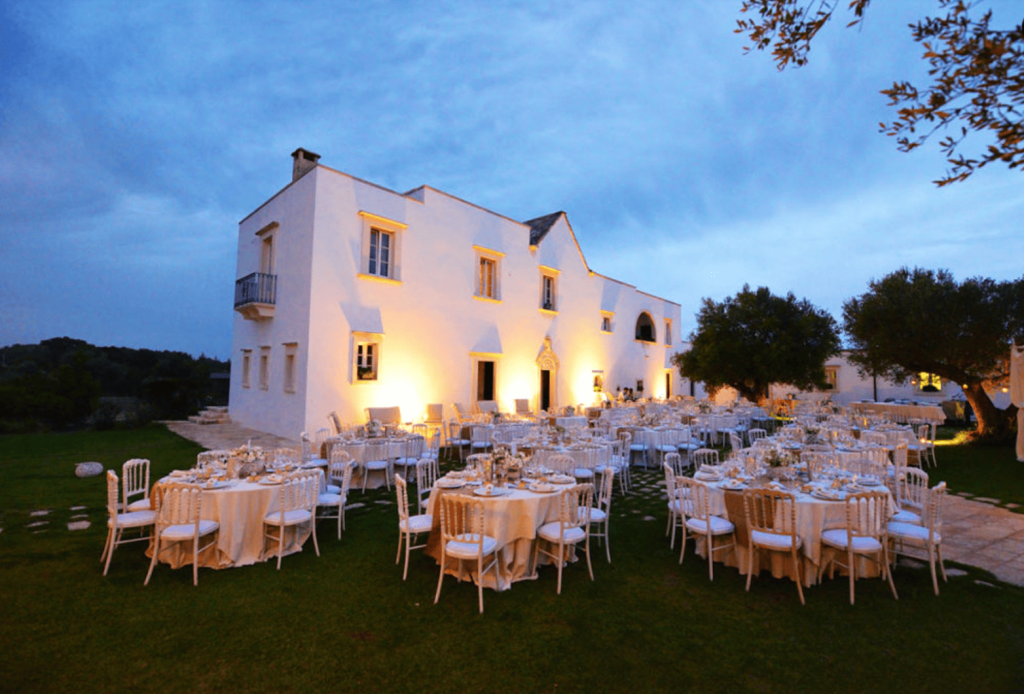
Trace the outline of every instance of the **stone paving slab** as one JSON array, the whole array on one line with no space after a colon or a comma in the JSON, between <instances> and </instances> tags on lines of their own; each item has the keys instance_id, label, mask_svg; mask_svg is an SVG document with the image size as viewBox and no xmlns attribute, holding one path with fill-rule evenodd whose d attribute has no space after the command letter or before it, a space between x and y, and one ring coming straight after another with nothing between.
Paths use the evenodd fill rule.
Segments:
<instances>
[{"instance_id":1,"label":"stone paving slab","mask_svg":"<svg viewBox=\"0 0 1024 694\"><path fill-rule=\"evenodd\" d=\"M261 448L300 448L299 440L293 440L240 426L230 422L202 425L186 421L163 421L170 431L197 443L208 450L216 450L236 448L250 443Z\"/></svg>"}]
</instances>

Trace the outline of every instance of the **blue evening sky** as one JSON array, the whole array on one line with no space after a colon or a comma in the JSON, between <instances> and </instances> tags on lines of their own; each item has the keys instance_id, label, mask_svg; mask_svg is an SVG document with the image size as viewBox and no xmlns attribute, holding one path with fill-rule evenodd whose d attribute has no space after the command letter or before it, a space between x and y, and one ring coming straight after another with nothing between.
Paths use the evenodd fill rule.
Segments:
<instances>
[{"instance_id":1,"label":"blue evening sky","mask_svg":"<svg viewBox=\"0 0 1024 694\"><path fill-rule=\"evenodd\" d=\"M683 336L693 330L702 297L722 300L748 284L803 297L840 319L843 300L866 291L869 282L905 265L950 269L958 279L980 275L1002 280L1024 275L1022 174L992 165L962 184L940 189L930 183L946 169L936 145L903 155L878 128L894 115L879 90L902 78L921 82L926 69L906 25L936 7L935 0L876 0L861 29L845 29L845 14L818 37L808 67L778 73L768 54L744 54L745 37L733 33L741 0L502 2L247 2L6 0L0 7L0 292L4 300L0 345L67 335L98 344L180 350L226 358L230 353L237 222L290 180L290 152L301 146L321 154L321 163L401 192L426 184L517 220L565 210L592 269L682 304ZM994 27L1009 29L1024 18L1019 1L989 0ZM973 136L967 153L989 143Z\"/></svg>"}]
</instances>

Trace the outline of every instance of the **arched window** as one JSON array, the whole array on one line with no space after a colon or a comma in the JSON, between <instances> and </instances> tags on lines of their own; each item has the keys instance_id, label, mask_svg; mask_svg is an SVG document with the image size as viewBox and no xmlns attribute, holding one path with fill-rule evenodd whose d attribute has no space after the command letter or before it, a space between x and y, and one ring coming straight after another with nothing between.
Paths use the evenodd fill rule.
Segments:
<instances>
[{"instance_id":1,"label":"arched window","mask_svg":"<svg viewBox=\"0 0 1024 694\"><path fill-rule=\"evenodd\" d=\"M656 342L656 333L654 323L650 315L646 312L641 312L636 321L635 338L637 340L648 342Z\"/></svg>"}]
</instances>

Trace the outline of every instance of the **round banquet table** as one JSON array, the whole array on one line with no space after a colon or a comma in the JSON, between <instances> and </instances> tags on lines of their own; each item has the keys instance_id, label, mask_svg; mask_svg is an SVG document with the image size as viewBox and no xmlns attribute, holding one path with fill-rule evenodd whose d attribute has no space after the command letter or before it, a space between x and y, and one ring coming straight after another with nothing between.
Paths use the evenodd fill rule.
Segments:
<instances>
[{"instance_id":1,"label":"round banquet table","mask_svg":"<svg viewBox=\"0 0 1024 694\"><path fill-rule=\"evenodd\" d=\"M436 500L440 494L457 494L470 495L484 502L484 533L497 539L498 572L487 572L484 577L483 586L498 590L508 590L513 582L536 578L536 567L532 565L532 550L537 531L543 524L557 519L558 515L560 492L565 486L559 486L559 490L551 493L537 493L524 489L513 489L508 495L488 498L473 495L471 486L455 489L432 489L428 503L428 511L434 518L425 552L440 563L441 555L440 518L436 505ZM480 578L475 570L475 561L463 562L463 574L472 574L475 583L480 583ZM453 567L448 569L447 573L458 576L459 571ZM567 558L573 560L575 555L570 553ZM538 560L543 562L544 555Z\"/></svg>"},{"instance_id":2,"label":"round banquet table","mask_svg":"<svg viewBox=\"0 0 1024 694\"><path fill-rule=\"evenodd\" d=\"M821 499L799 491L789 490L794 494L796 515L797 535L801 540L803 585L810 586L818 582L818 568L828 561L836 550L822 546L821 539L822 530L846 527L846 507L845 500L838 501ZM749 563L748 538L742 491L727 490L722 488L724 481L705 483L708 489L709 513L728 519L736 526L736 544L716 555L728 566L737 567L745 576ZM775 578L794 578L794 568L788 555L782 552L770 552L760 551L758 555L760 565L758 571L768 569ZM857 573L858 577L873 577L879 575L877 564L868 560L858 559ZM889 500L889 516L896 511L895 502L885 486L879 486L876 490L885 492ZM698 553L705 557L706 547L703 538L698 538Z\"/></svg>"},{"instance_id":3,"label":"round banquet table","mask_svg":"<svg viewBox=\"0 0 1024 694\"><path fill-rule=\"evenodd\" d=\"M282 484L266 484L233 479L226 488L214 489L203 489L201 500L201 519L215 521L219 524L217 542L199 554L199 566L220 569L253 564L277 556L276 547L269 547L267 557L262 556L264 532L263 519L269 513L279 510ZM180 542L161 546L159 561L178 568L192 563L191 547L186 543ZM285 555L301 551L303 545L310 535L310 528L290 528L286 537ZM175 481L174 478L164 478L156 483L151 497L155 498L160 492L159 487L162 483ZM153 545L152 541L146 553L148 557L152 557ZM321 486L325 482L321 475Z\"/></svg>"}]
</instances>

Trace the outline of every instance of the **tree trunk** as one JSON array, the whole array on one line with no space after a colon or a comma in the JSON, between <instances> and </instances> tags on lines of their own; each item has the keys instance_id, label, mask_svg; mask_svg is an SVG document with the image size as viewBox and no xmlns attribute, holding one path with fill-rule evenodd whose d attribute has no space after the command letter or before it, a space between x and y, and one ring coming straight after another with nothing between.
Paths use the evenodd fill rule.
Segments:
<instances>
[{"instance_id":1,"label":"tree trunk","mask_svg":"<svg viewBox=\"0 0 1024 694\"><path fill-rule=\"evenodd\" d=\"M974 436L978 438L998 438L1009 435L1011 426L1011 417L1015 417L1016 408L1000 409L995 406L980 383L972 383L962 387L965 397L972 407L977 419L977 426Z\"/></svg>"}]
</instances>

